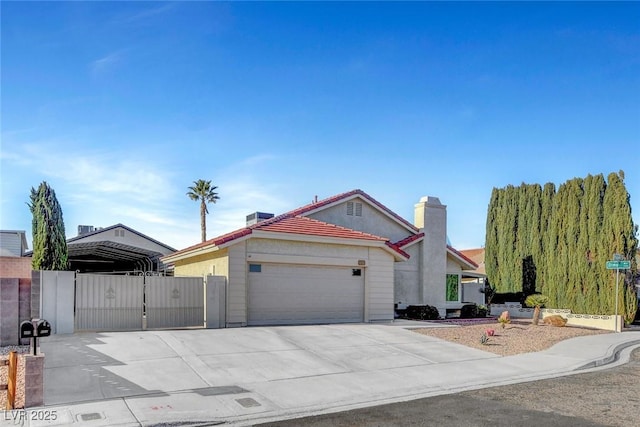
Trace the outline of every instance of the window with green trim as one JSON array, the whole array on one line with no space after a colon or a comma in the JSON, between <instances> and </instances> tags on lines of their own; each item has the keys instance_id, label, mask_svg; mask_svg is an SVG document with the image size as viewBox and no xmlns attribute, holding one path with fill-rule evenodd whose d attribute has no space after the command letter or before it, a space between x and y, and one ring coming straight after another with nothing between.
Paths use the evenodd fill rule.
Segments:
<instances>
[{"instance_id":1,"label":"window with green trim","mask_svg":"<svg viewBox=\"0 0 640 427\"><path fill-rule=\"evenodd\" d=\"M459 275L455 274L446 274L446 302L459 302Z\"/></svg>"}]
</instances>

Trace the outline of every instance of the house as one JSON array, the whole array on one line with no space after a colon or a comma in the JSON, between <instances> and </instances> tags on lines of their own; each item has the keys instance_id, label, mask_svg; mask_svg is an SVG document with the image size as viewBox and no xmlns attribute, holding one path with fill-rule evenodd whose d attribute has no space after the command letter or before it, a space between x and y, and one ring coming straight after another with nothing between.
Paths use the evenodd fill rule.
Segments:
<instances>
[{"instance_id":1,"label":"house","mask_svg":"<svg viewBox=\"0 0 640 427\"><path fill-rule=\"evenodd\" d=\"M388 321L394 319L394 305L430 304L436 306L443 317L448 309L458 309L462 306L461 278L464 271L476 269L477 264L446 244L446 207L435 197L423 197L415 206L414 224L409 222L361 190L355 190L312 203L276 217L262 213L250 214L246 227L165 256L161 261L173 264L177 276L219 275L227 278L227 326L284 324Z\"/></svg>"},{"instance_id":2,"label":"house","mask_svg":"<svg viewBox=\"0 0 640 427\"><path fill-rule=\"evenodd\" d=\"M78 236L68 239L67 241L70 270L81 272L120 273L120 274L164 271L165 267L159 260L162 256L175 252L175 249L144 234L122 224L118 224L104 228L82 225L78 226Z\"/></svg>"},{"instance_id":3,"label":"house","mask_svg":"<svg viewBox=\"0 0 640 427\"><path fill-rule=\"evenodd\" d=\"M25 231L7 230L0 230L0 256L5 257L22 257L28 249Z\"/></svg>"}]
</instances>

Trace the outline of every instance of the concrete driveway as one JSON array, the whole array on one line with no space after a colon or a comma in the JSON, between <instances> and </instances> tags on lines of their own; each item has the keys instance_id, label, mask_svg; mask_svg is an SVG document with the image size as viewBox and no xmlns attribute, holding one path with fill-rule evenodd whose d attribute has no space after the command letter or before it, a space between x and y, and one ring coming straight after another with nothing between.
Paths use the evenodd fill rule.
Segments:
<instances>
[{"instance_id":1,"label":"concrete driveway","mask_svg":"<svg viewBox=\"0 0 640 427\"><path fill-rule=\"evenodd\" d=\"M52 336L40 342L45 355L45 404L58 412L57 422L50 425L87 421L94 425L152 425L158 423L196 421L217 421L238 424L345 409L551 376L574 369L590 361L583 357L544 352L507 358L415 333L401 327L389 325L352 324L344 325L270 327L210 330L184 330L81 334ZM601 346L607 350L620 345L614 336ZM592 342L584 342L586 347L594 346Z\"/></svg>"}]
</instances>

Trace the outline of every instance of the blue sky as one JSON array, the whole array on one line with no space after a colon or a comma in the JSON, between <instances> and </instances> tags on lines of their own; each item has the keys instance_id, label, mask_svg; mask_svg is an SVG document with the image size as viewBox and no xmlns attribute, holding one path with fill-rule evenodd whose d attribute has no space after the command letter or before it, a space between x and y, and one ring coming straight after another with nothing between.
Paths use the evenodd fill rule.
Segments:
<instances>
[{"instance_id":1,"label":"blue sky","mask_svg":"<svg viewBox=\"0 0 640 427\"><path fill-rule=\"evenodd\" d=\"M30 189L45 180L54 188L63 211L68 238L75 236L79 224L107 227L120 222L179 249L199 241L199 208L184 194L195 179L208 179L219 187L220 201L210 207L208 238L243 226L246 215L257 210L278 214L321 198L359 188L412 222L414 205L424 195L437 196L448 208L448 236L458 249L483 246L487 206L492 188L521 183L561 183L574 177L625 170L635 223L640 222L640 3L468 3L446 2L375 3L307 2L1 2L1 229L26 230L31 243L31 215L26 204Z\"/></svg>"}]
</instances>

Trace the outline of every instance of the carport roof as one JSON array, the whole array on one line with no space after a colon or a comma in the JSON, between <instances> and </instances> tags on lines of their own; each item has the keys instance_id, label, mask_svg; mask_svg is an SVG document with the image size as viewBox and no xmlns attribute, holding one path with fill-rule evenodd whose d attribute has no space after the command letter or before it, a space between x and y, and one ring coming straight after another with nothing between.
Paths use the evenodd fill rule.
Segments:
<instances>
[{"instance_id":1,"label":"carport roof","mask_svg":"<svg viewBox=\"0 0 640 427\"><path fill-rule=\"evenodd\" d=\"M87 257L94 259L120 261L124 260L129 261L139 261L161 256L161 253L145 249L111 241L95 241L97 242L68 243L68 253L70 259L81 259Z\"/></svg>"}]
</instances>

